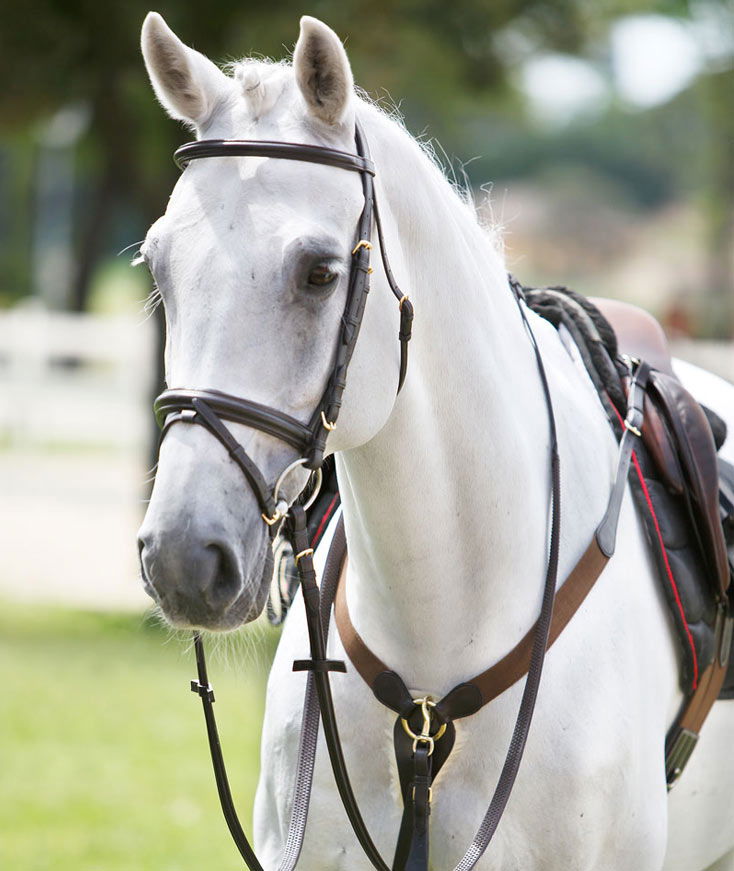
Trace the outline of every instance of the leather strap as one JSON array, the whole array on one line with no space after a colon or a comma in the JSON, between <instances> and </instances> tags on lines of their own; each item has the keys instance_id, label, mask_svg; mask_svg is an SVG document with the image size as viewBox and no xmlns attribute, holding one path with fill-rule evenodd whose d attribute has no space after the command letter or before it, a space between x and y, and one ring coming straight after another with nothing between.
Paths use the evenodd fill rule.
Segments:
<instances>
[{"instance_id":1,"label":"leather strap","mask_svg":"<svg viewBox=\"0 0 734 871\"><path fill-rule=\"evenodd\" d=\"M181 388L164 390L154 402L154 412L158 423L161 428L168 424L169 415L193 408L193 399L203 400L220 419L252 427L280 439L301 452L306 451L312 435L311 431L305 424L277 409L272 408L213 389L190 389Z\"/></svg>"},{"instance_id":2,"label":"leather strap","mask_svg":"<svg viewBox=\"0 0 734 871\"><path fill-rule=\"evenodd\" d=\"M650 367L644 360L638 366L631 381L628 397L627 414L621 439L617 472L607 510L596 532L596 539L601 551L609 557L613 555L615 547L618 520L622 501L626 490L627 480L635 438L641 438L644 415L644 406L645 392L650 375Z\"/></svg>"},{"instance_id":3,"label":"leather strap","mask_svg":"<svg viewBox=\"0 0 734 871\"><path fill-rule=\"evenodd\" d=\"M626 426L620 445L616 474L606 511L594 537L556 594L547 647L551 647L582 604L614 552L618 519L628 474L634 438L639 436L643 421L643 400L650 370L646 363L638 366L631 381ZM439 702L436 711L448 721L470 715L500 695L528 673L534 637L538 626L537 621L520 642L497 663L481 673L457 686ZM346 547L343 548L341 573L335 601L335 620L341 640L350 659L363 679L383 703L396 707L385 700L384 684L388 674L391 685L395 683L394 673L365 643L353 625L347 606L345 572ZM394 693L392 698L401 698Z\"/></svg>"},{"instance_id":4,"label":"leather strap","mask_svg":"<svg viewBox=\"0 0 734 871\"><path fill-rule=\"evenodd\" d=\"M400 327L398 336L401 349L401 357L398 384L398 394L402 388L407 373L408 355L408 344L412 336L412 326L414 315L413 305L409 298L402 292L395 279L391 269L385 243L383 229L377 199L374 202L375 221L383 266L388 283L399 304L400 312Z\"/></svg>"},{"instance_id":5,"label":"leather strap","mask_svg":"<svg viewBox=\"0 0 734 871\"><path fill-rule=\"evenodd\" d=\"M536 623L516 646L496 664L461 684L445 697L449 705L439 705L439 711L450 720L468 716L500 695L524 676L528 671ZM568 624L594 585L608 561L594 538L556 595L547 648L551 646ZM352 623L346 601L346 546L342 558L342 569L335 599L335 620L342 643L352 664L366 683L372 688L379 684L378 677L384 673L392 671L366 644ZM476 689L477 696L465 688Z\"/></svg>"},{"instance_id":6,"label":"leather strap","mask_svg":"<svg viewBox=\"0 0 734 871\"><path fill-rule=\"evenodd\" d=\"M713 660L702 674L695 690L685 701L681 712L674 727L670 729L666 743L666 752L665 756L667 785L670 790L682 773L697 743L702 726L718 697L725 679L728 667L734 621L731 615L729 603L722 603L717 614L715 633L715 650Z\"/></svg>"},{"instance_id":7,"label":"leather strap","mask_svg":"<svg viewBox=\"0 0 734 871\"><path fill-rule=\"evenodd\" d=\"M394 725L393 740L404 808L393 863L393 871L406 871L422 850L427 860L428 850L428 823L430 814L431 788L433 781L450 755L455 743L455 726L450 722L435 741L431 756L426 784L429 791L413 789L416 785L416 761L423 763L421 759L416 760L413 741L404 728L402 717L398 717ZM406 720L414 734L421 733L422 719L421 708L414 705Z\"/></svg>"},{"instance_id":8,"label":"leather strap","mask_svg":"<svg viewBox=\"0 0 734 871\"><path fill-rule=\"evenodd\" d=\"M368 831L360 812L350 781L340 741L329 677L329 670L315 669L310 671L316 687L326 743L338 792L355 834L372 865L379 871L390 871L380 855ZM303 506L293 505L290 510L286 523L286 531L295 554L303 550L306 554L298 561L298 570L305 607L311 656L315 663L327 661L324 612L324 605L321 601L308 540L306 517ZM327 575L330 570L328 564L331 560L327 558Z\"/></svg>"},{"instance_id":9,"label":"leather strap","mask_svg":"<svg viewBox=\"0 0 734 871\"><path fill-rule=\"evenodd\" d=\"M243 140L227 140L215 139L193 141L180 146L174 153L173 159L179 169L183 170L191 160L214 157L260 157L277 158L321 164L352 171L374 175L375 171L374 165L368 157L322 146L308 144L273 141Z\"/></svg>"}]
</instances>

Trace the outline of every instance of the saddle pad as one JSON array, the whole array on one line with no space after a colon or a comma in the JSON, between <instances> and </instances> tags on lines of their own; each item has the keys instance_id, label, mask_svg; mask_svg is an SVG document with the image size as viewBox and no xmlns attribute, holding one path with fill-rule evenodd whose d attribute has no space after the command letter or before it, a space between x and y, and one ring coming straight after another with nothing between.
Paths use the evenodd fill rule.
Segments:
<instances>
[{"instance_id":1,"label":"saddle pad","mask_svg":"<svg viewBox=\"0 0 734 871\"><path fill-rule=\"evenodd\" d=\"M711 425L702 409L672 374L669 355L661 352L646 398L642 440L636 443L629 480L669 607L681 653L680 687L689 698L714 658L717 605L730 583L718 510L716 454ZM567 288L522 288L526 305L558 327L565 326L572 336L618 440L622 436L630 358L638 356L629 345L629 324L615 332L615 315ZM643 312L628 312L633 322L653 320ZM664 346L662 330L656 325L658 336Z\"/></svg>"}]
</instances>

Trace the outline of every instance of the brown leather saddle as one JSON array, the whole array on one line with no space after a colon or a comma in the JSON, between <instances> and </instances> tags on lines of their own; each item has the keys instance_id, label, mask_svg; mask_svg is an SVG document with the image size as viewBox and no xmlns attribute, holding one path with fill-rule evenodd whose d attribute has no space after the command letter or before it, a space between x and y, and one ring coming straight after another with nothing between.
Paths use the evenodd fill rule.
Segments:
<instances>
[{"instance_id":1,"label":"brown leather saddle","mask_svg":"<svg viewBox=\"0 0 734 871\"><path fill-rule=\"evenodd\" d=\"M640 308L620 301L592 297L591 302L599 309L615 331L620 352L649 363L653 369L645 405L645 421L642 431L642 438L668 488L677 495L682 495L687 491L695 509L692 514L703 550L708 556L707 577L716 595L726 596L731 579L726 544L720 516L717 450L709 418L701 406L683 386L673 372L670 349L663 329L654 317Z\"/></svg>"},{"instance_id":2,"label":"brown leather saddle","mask_svg":"<svg viewBox=\"0 0 734 871\"><path fill-rule=\"evenodd\" d=\"M717 459L717 449L726 436L725 427L717 445L712 428L716 415L705 411L675 376L666 336L659 323L648 313L627 303L604 299L591 300L616 333L617 348L620 354L647 361L653 368L645 398L645 413L641 436L644 450L638 451L630 484L637 498L661 576L682 651L681 685L686 695L682 709L666 740L666 771L669 787L678 779L696 745L703 723L717 698L730 698L734 675L730 667L732 647L731 581L734 574L734 505L726 501L727 487L734 487L734 469Z\"/></svg>"}]
</instances>

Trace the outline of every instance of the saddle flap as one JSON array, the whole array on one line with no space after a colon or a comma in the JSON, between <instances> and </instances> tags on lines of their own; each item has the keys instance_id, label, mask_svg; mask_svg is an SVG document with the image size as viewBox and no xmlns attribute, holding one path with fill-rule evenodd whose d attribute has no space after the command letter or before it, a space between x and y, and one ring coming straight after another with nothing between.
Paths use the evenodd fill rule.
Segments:
<instances>
[{"instance_id":1,"label":"saddle flap","mask_svg":"<svg viewBox=\"0 0 734 871\"><path fill-rule=\"evenodd\" d=\"M646 433L646 443L657 462L658 456L666 458L660 469L675 489L682 480L685 484L684 491L688 493L694 508L691 515L712 575L711 580L714 589L721 598L726 594L730 580L727 555L719 509L719 481L716 451L709 422L700 405L675 377L659 371L652 371L648 394L658 414L658 419L653 415ZM671 451L676 459L678 470L670 460Z\"/></svg>"},{"instance_id":2,"label":"saddle flap","mask_svg":"<svg viewBox=\"0 0 734 871\"><path fill-rule=\"evenodd\" d=\"M649 394L647 392L644 399L644 421L642 429L642 435L643 441L648 450L668 489L677 496L682 496L686 486L685 481L674 443L664 418Z\"/></svg>"}]
</instances>

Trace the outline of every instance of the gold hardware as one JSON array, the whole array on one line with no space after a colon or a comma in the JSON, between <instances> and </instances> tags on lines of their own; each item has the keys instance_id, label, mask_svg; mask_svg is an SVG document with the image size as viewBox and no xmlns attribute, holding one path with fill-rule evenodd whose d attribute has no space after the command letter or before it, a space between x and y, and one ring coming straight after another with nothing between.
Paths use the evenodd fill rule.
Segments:
<instances>
[{"instance_id":1,"label":"gold hardware","mask_svg":"<svg viewBox=\"0 0 734 871\"><path fill-rule=\"evenodd\" d=\"M413 739L413 752L415 752L419 742L424 743L428 745L428 756L433 754L435 741L439 740L445 733L447 726L445 723L441 724L435 735L430 736L431 718L431 713L430 708L435 707L436 703L430 695L416 700L415 698L414 703L421 706L423 721L421 733L417 734L412 731L406 718L401 718L401 723L404 730L409 737Z\"/></svg>"},{"instance_id":2,"label":"gold hardware","mask_svg":"<svg viewBox=\"0 0 734 871\"><path fill-rule=\"evenodd\" d=\"M371 266L367 268L367 274L370 275L374 272L373 268Z\"/></svg>"},{"instance_id":3,"label":"gold hardware","mask_svg":"<svg viewBox=\"0 0 734 871\"><path fill-rule=\"evenodd\" d=\"M637 436L639 437L643 436L639 428L635 426L625 419L624 424L625 428Z\"/></svg>"},{"instance_id":4,"label":"gold hardware","mask_svg":"<svg viewBox=\"0 0 734 871\"><path fill-rule=\"evenodd\" d=\"M285 516L281 511L279 511L276 507L276 509L272 517L268 517L265 513L260 514L262 518L268 526L272 526Z\"/></svg>"},{"instance_id":5,"label":"gold hardware","mask_svg":"<svg viewBox=\"0 0 734 871\"><path fill-rule=\"evenodd\" d=\"M313 548L307 548L297 554L294 558L296 565L298 565L300 559L305 556L313 556L314 552Z\"/></svg>"},{"instance_id":6,"label":"gold hardware","mask_svg":"<svg viewBox=\"0 0 734 871\"><path fill-rule=\"evenodd\" d=\"M351 255L356 255L361 248L365 248L367 251L372 250L373 246L369 240L363 240L365 239L359 241L353 250Z\"/></svg>"},{"instance_id":7,"label":"gold hardware","mask_svg":"<svg viewBox=\"0 0 734 871\"><path fill-rule=\"evenodd\" d=\"M399 308L402 312L402 309L404 302L409 300L409 295L405 294L400 298L399 303Z\"/></svg>"},{"instance_id":8,"label":"gold hardware","mask_svg":"<svg viewBox=\"0 0 734 871\"><path fill-rule=\"evenodd\" d=\"M429 736L419 735L414 739L412 748L414 753L416 752L417 748L419 742L427 744L428 750L428 756L432 755L434 751L435 747L435 742L433 738Z\"/></svg>"},{"instance_id":9,"label":"gold hardware","mask_svg":"<svg viewBox=\"0 0 734 871\"><path fill-rule=\"evenodd\" d=\"M431 804L432 802L432 787L428 786L428 803ZM412 799L414 802L416 789L415 785L412 789Z\"/></svg>"},{"instance_id":10,"label":"gold hardware","mask_svg":"<svg viewBox=\"0 0 734 871\"><path fill-rule=\"evenodd\" d=\"M333 432L336 428L336 422L332 422L328 421L323 410L321 412L321 417L322 423L324 427L328 432Z\"/></svg>"}]
</instances>

